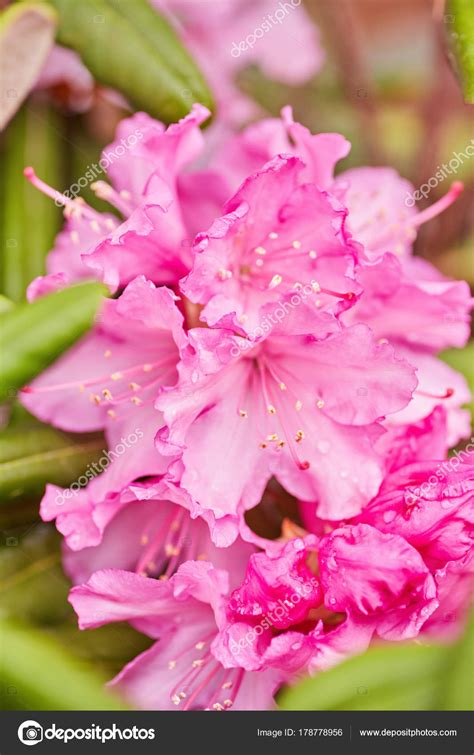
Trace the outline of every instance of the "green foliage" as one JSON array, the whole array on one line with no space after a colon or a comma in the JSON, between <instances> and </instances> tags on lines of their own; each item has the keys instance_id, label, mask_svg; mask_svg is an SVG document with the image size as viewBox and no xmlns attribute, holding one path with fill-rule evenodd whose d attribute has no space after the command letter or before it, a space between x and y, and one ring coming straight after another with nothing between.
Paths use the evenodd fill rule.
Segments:
<instances>
[{"instance_id":1,"label":"green foliage","mask_svg":"<svg viewBox=\"0 0 474 755\"><path fill-rule=\"evenodd\" d=\"M4 692L4 706L13 708L59 710L119 710L127 708L123 702L116 696L104 689L105 677L97 672L91 664L76 657L53 637L43 631L8 618L0 618L0 634L2 641L2 652L0 664L0 678Z\"/></svg>"},{"instance_id":2,"label":"green foliage","mask_svg":"<svg viewBox=\"0 0 474 755\"><path fill-rule=\"evenodd\" d=\"M455 645L425 645L416 643L375 646L364 654L351 658L330 670L304 680L292 688L286 688L280 698L280 708L288 710L466 710L473 708L472 681L474 669L474 622L472 618L465 634Z\"/></svg>"},{"instance_id":3,"label":"green foliage","mask_svg":"<svg viewBox=\"0 0 474 755\"><path fill-rule=\"evenodd\" d=\"M86 470L88 466L100 458L106 445L105 440L99 435L77 435L63 433L44 425L27 429L7 429L0 434L0 505L13 499L26 498L42 494L47 483L66 486L78 479Z\"/></svg>"},{"instance_id":4,"label":"green foliage","mask_svg":"<svg viewBox=\"0 0 474 755\"><path fill-rule=\"evenodd\" d=\"M51 200L36 189L24 178L23 171L25 166L34 165L37 172L47 183L56 186L60 184L64 160L63 152L57 148L58 137L63 131L63 117L49 105L30 102L22 108L7 128L5 140L5 150L1 175L3 200L1 221L3 242L3 252L1 262L1 292L14 301L24 300L26 287L35 277L45 274L45 258L61 225L61 211Z\"/></svg>"},{"instance_id":5,"label":"green foliage","mask_svg":"<svg viewBox=\"0 0 474 755\"><path fill-rule=\"evenodd\" d=\"M461 79L465 101L470 104L474 103L474 56L473 52L474 40L474 3L470 0L449 0L446 10L445 18L448 40L452 54L455 60L455 66Z\"/></svg>"},{"instance_id":6,"label":"green foliage","mask_svg":"<svg viewBox=\"0 0 474 755\"><path fill-rule=\"evenodd\" d=\"M35 653L40 654L33 661L34 674L27 678L26 664L21 661L19 670L15 670L10 658L0 670L0 708L79 709L101 706L105 709L115 709L117 702L115 698L100 692L104 681L110 679L130 660L149 647L151 641L127 625L121 623L86 631L79 631L74 611L67 601L70 584L61 567L60 537L51 525L36 524L23 533L20 528L7 532L0 550L0 593L1 615L6 624L0 620L0 641L4 641L4 625L8 628L5 637L5 652L26 653L29 661ZM20 631L20 643L10 644L10 631ZM63 697L61 686L64 681L69 689ZM46 646L47 652L45 657L40 656ZM57 669L60 677L54 678Z\"/></svg>"},{"instance_id":7,"label":"green foliage","mask_svg":"<svg viewBox=\"0 0 474 755\"><path fill-rule=\"evenodd\" d=\"M134 0L133 4L120 0L82 0L78 3L67 0L48 0L59 14L58 41L63 44L76 50L97 81L120 91L138 109L144 109L153 116L169 123L178 120L188 112L193 102L197 101L212 108L212 97L201 74L167 21L148 5L147 0Z\"/></svg>"},{"instance_id":8,"label":"green foliage","mask_svg":"<svg viewBox=\"0 0 474 755\"><path fill-rule=\"evenodd\" d=\"M474 691L473 687L474 669L474 614L473 612L466 632L459 642L454 645L451 651L448 670L444 679L443 700L445 709L452 710L474 710Z\"/></svg>"},{"instance_id":9,"label":"green foliage","mask_svg":"<svg viewBox=\"0 0 474 755\"><path fill-rule=\"evenodd\" d=\"M0 348L2 353L0 380L0 402L14 397L15 391L43 370L90 328L104 295L108 293L105 287L97 283L86 283L67 288L38 299L30 304L21 304L2 315L0 320L1 336Z\"/></svg>"}]
</instances>

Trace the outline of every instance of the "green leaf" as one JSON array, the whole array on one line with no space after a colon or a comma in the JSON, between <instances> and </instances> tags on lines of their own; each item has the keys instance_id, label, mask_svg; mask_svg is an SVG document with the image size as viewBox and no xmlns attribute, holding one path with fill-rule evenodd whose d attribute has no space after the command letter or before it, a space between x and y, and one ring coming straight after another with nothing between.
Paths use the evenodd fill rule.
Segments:
<instances>
[{"instance_id":1,"label":"green leaf","mask_svg":"<svg viewBox=\"0 0 474 755\"><path fill-rule=\"evenodd\" d=\"M461 80L465 102L470 104L474 104L474 56L473 52L474 44L474 3L470 0L449 0L444 17L450 50L454 60L454 66Z\"/></svg>"},{"instance_id":2,"label":"green leaf","mask_svg":"<svg viewBox=\"0 0 474 755\"><path fill-rule=\"evenodd\" d=\"M451 658L443 689L443 710L474 710L473 680L474 676L474 613L473 611L466 631L459 641L451 649Z\"/></svg>"},{"instance_id":3,"label":"green leaf","mask_svg":"<svg viewBox=\"0 0 474 755\"><path fill-rule=\"evenodd\" d=\"M61 569L61 538L51 525L38 523L23 532L16 529L6 531L0 551L0 600L3 615L25 621L47 625L54 625L65 620L75 618L72 609L66 600L71 585Z\"/></svg>"},{"instance_id":4,"label":"green leaf","mask_svg":"<svg viewBox=\"0 0 474 755\"><path fill-rule=\"evenodd\" d=\"M295 687L286 689L281 695L280 707L289 710L362 710L433 709L439 698L439 688L447 663L446 649L440 647L411 644L375 646L362 655L351 658L332 669L305 680Z\"/></svg>"},{"instance_id":5,"label":"green leaf","mask_svg":"<svg viewBox=\"0 0 474 755\"><path fill-rule=\"evenodd\" d=\"M56 625L52 630L56 638L67 647L72 647L76 656L94 662L95 668L100 667L108 678L113 678L127 663L146 650L153 644L153 640L147 636L140 633L124 622L109 624L98 628L82 631L77 628L77 618L74 613L71 623L64 623Z\"/></svg>"},{"instance_id":6,"label":"green leaf","mask_svg":"<svg viewBox=\"0 0 474 755\"><path fill-rule=\"evenodd\" d=\"M196 101L212 108L212 98L203 77L167 21L151 8L146 0L136 0L132 3L116 2L112 0L82 0L78 3L67 0L48 0L59 13L58 41L76 50L97 80L122 92L136 108L145 110L155 117L169 123L173 122L187 114L192 103Z\"/></svg>"},{"instance_id":7,"label":"green leaf","mask_svg":"<svg viewBox=\"0 0 474 755\"><path fill-rule=\"evenodd\" d=\"M65 488L87 471L88 466L98 461L104 452L105 441L99 436L70 436L57 432L51 428L23 432L5 430L0 439L0 450L7 458L0 463L0 505L21 497L28 499L42 494L48 482ZM17 458L10 458L13 454ZM19 452L22 456L18 457Z\"/></svg>"},{"instance_id":8,"label":"green leaf","mask_svg":"<svg viewBox=\"0 0 474 755\"><path fill-rule=\"evenodd\" d=\"M45 631L36 629L12 619L2 618L0 622L0 638L2 645L0 672L1 687L4 692L2 703L5 707L25 709L54 710L122 710L127 708L119 698L103 689L107 678L98 673L91 664L79 659Z\"/></svg>"},{"instance_id":9,"label":"green leaf","mask_svg":"<svg viewBox=\"0 0 474 755\"><path fill-rule=\"evenodd\" d=\"M84 283L42 297L30 304L21 304L0 317L1 337L0 347L2 356L0 378L0 402L13 397L15 391L43 370L90 328L104 295L108 293L105 287L97 283Z\"/></svg>"},{"instance_id":10,"label":"green leaf","mask_svg":"<svg viewBox=\"0 0 474 755\"><path fill-rule=\"evenodd\" d=\"M19 107L35 83L53 44L57 15L47 4L29 3L14 5L3 11L0 17L0 56L2 60L1 76L2 80L0 99L0 131L6 124Z\"/></svg>"},{"instance_id":11,"label":"green leaf","mask_svg":"<svg viewBox=\"0 0 474 755\"><path fill-rule=\"evenodd\" d=\"M26 622L47 626L62 644L73 649L74 655L99 663L111 679L126 663L149 647L154 641L125 624L120 622L84 632L77 628L77 617L67 599L71 583L61 570L61 551L62 539L51 524L39 523L23 532L17 530L6 533L3 545L0 549L0 600L3 615Z\"/></svg>"},{"instance_id":12,"label":"green leaf","mask_svg":"<svg viewBox=\"0 0 474 755\"><path fill-rule=\"evenodd\" d=\"M2 282L1 289L5 295L16 301L24 300L26 287L34 278L45 273L45 259L61 226L62 220L60 209L46 196L37 190L24 178L23 171L25 166L33 165L45 181L54 186L60 185L63 166L63 153L58 147L58 140L63 132L64 118L47 103L34 103L28 102L9 125L5 137L5 151L2 174L2 236L4 245L2 256Z\"/></svg>"}]
</instances>

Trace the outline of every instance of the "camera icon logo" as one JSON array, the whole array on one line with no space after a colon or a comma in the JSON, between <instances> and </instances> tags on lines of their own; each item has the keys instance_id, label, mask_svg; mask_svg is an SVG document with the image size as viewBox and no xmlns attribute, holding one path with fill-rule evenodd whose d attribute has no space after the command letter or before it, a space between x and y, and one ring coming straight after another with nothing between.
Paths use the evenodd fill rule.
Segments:
<instances>
[{"instance_id":1,"label":"camera icon logo","mask_svg":"<svg viewBox=\"0 0 474 755\"><path fill-rule=\"evenodd\" d=\"M18 739L24 744L28 746L35 745L43 740L43 727L37 722L33 720L28 720L21 724L18 729Z\"/></svg>"}]
</instances>

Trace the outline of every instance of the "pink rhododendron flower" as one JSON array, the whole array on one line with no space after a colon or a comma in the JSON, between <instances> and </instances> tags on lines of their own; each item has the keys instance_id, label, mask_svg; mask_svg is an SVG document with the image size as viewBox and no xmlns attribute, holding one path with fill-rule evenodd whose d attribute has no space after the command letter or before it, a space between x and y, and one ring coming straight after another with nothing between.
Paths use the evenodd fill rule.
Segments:
<instances>
[{"instance_id":1,"label":"pink rhododendron flower","mask_svg":"<svg viewBox=\"0 0 474 755\"><path fill-rule=\"evenodd\" d=\"M98 501L108 492L117 492L140 476L164 473L168 464L155 449L154 437L163 419L153 405L161 386L175 383L180 349L185 346L185 336L182 327L183 318L176 306L174 294L166 288L157 288L143 278L138 278L129 285L117 300L105 300L95 329L22 391L22 402L35 416L61 429L78 432L104 430L112 458L107 470L90 483L90 494ZM121 448L126 442L131 451Z\"/></svg>"},{"instance_id":2,"label":"pink rhododendron flower","mask_svg":"<svg viewBox=\"0 0 474 755\"><path fill-rule=\"evenodd\" d=\"M404 467L385 480L379 495L357 516L357 521L369 523L381 531L400 534L421 553L426 564L432 569L444 567L448 562L464 558L472 547L474 538L474 465L462 463L455 457L444 462L424 462Z\"/></svg>"},{"instance_id":3,"label":"pink rhododendron flower","mask_svg":"<svg viewBox=\"0 0 474 755\"><path fill-rule=\"evenodd\" d=\"M213 543L207 523L200 517L191 518L191 513L186 506L186 498L159 480L151 479L145 483L135 483L116 494L109 495L102 500L94 500L89 486L74 495L53 485L48 485L41 506L40 513L44 521L56 521L57 529L65 536L64 567L75 583L85 582L95 571L105 568L118 568L133 571L139 574L167 579L174 574L181 564L193 559L209 561L217 568L228 568L231 584L236 585L243 578L247 559L254 549L252 545L239 540L239 547L234 549L220 548ZM229 568L229 555L239 555Z\"/></svg>"},{"instance_id":4,"label":"pink rhododendron flower","mask_svg":"<svg viewBox=\"0 0 474 755\"><path fill-rule=\"evenodd\" d=\"M447 452L446 440L447 426L447 412L443 406L436 406L426 418L412 424L389 425L385 424L386 433L378 440L376 447L379 453L384 456L386 463L386 471L389 473L415 462L436 459L442 460L446 458Z\"/></svg>"},{"instance_id":5,"label":"pink rhododendron flower","mask_svg":"<svg viewBox=\"0 0 474 755\"><path fill-rule=\"evenodd\" d=\"M351 145L343 136L337 133L327 133L311 134L308 128L294 121L291 107L287 106L281 110L281 118L265 118L249 125L241 132L229 138L213 159L212 164L219 173L224 176L229 186L229 191L235 191L238 187L249 175L257 172L276 155L280 154L297 156L302 162L303 166L299 173L300 183L314 183L321 190L331 189L334 182L334 172L337 162L349 154Z\"/></svg>"},{"instance_id":6,"label":"pink rhododendron flower","mask_svg":"<svg viewBox=\"0 0 474 755\"><path fill-rule=\"evenodd\" d=\"M125 571L109 569L95 573L86 584L71 589L70 600L79 617L80 628L96 627L111 621L129 621L138 630L157 640L152 647L127 664L112 682L136 705L147 709L222 710L232 708L240 710L252 710L271 707L274 693L282 680L282 674L272 669L258 674L250 673L241 668L226 669L214 655L211 645L218 632L217 622L223 610L224 597L228 590L228 573L205 562L188 561L167 581L156 580ZM238 558L238 544L224 550L228 560Z\"/></svg>"},{"instance_id":7,"label":"pink rhododendron flower","mask_svg":"<svg viewBox=\"0 0 474 755\"><path fill-rule=\"evenodd\" d=\"M363 292L351 311L343 314L347 322L366 322L377 336L392 343L398 354L417 367L418 388L410 405L387 422L399 426L414 423L428 416L435 406L442 404L448 413L447 447L457 444L461 438L469 435L469 413L459 408L470 400L470 392L464 377L435 357L437 352L450 347L463 347L469 338L469 314L472 304L469 287L464 281L450 281L439 275L433 277L431 265L415 258L400 260L389 252L372 263L363 261L355 274Z\"/></svg>"},{"instance_id":8,"label":"pink rhododendron flower","mask_svg":"<svg viewBox=\"0 0 474 755\"><path fill-rule=\"evenodd\" d=\"M272 474L293 494L307 500L318 499L321 516L336 520L355 514L376 492L382 480L383 461L374 450L374 443L383 431L376 420L408 403L416 383L413 372L408 364L398 359L390 346L377 344L366 326L359 325L327 334L327 325L320 341L316 335L293 336L273 334L248 350L248 342L223 330L191 330L188 335L191 348L183 352L178 385L159 396L157 407L164 413L165 425L158 435L158 447L163 453L180 454L183 468L179 482L204 509L212 509L215 517L238 516L258 502Z\"/></svg>"},{"instance_id":9,"label":"pink rhododendron flower","mask_svg":"<svg viewBox=\"0 0 474 755\"><path fill-rule=\"evenodd\" d=\"M219 636L214 645L214 651L224 665L231 667L242 666L249 671L277 667L292 675L306 665L312 670L329 666L342 655L365 650L374 631L386 639L403 639L415 636L424 622L437 606L434 580L419 554L399 536L385 535L367 525L340 527L320 541L313 535L289 541L278 554L257 553L250 557L246 576L241 586L233 592L227 605ZM312 558L319 563L319 578L315 577L310 566ZM382 548L385 556L381 563L379 555Z\"/></svg>"},{"instance_id":10,"label":"pink rhododendron flower","mask_svg":"<svg viewBox=\"0 0 474 755\"><path fill-rule=\"evenodd\" d=\"M455 457L442 461L422 461L399 468L385 479L378 494L352 522L369 526L377 532L397 536L416 550L434 579L439 606L433 613L427 626L427 631L445 634L459 627L464 616L469 591L472 587L474 523L474 465ZM321 534L328 525L318 518L315 506L308 503L301 503L300 511L305 527L310 531ZM388 555L384 549L384 564Z\"/></svg>"},{"instance_id":11,"label":"pink rhododendron flower","mask_svg":"<svg viewBox=\"0 0 474 755\"><path fill-rule=\"evenodd\" d=\"M91 184L98 196L106 200L126 218L122 223L112 214L98 212L89 207L79 198L70 198L52 189L35 176L33 169L27 168L24 173L32 183L65 207L66 225L57 238L54 248L48 258L48 274L64 273L70 281L86 277L98 277L115 290L129 282L138 275L143 274L156 283L175 284L188 270L191 262L189 236L179 198L178 174L186 164L194 159L202 147L202 137L199 126L210 114L206 108L196 105L188 116L168 129L142 112L122 122L117 129L117 140L104 150L101 160L105 161L107 172L116 188L101 180ZM186 203L199 202L200 184L192 186L185 182L184 189ZM204 212L209 205L208 200L203 206Z\"/></svg>"},{"instance_id":12,"label":"pink rhododendron flower","mask_svg":"<svg viewBox=\"0 0 474 755\"><path fill-rule=\"evenodd\" d=\"M282 294L307 288L312 303L323 311L340 312L353 301L357 287L354 280L355 249L347 242L344 232L345 213L342 207L334 207L329 198L312 184L298 185L299 174L304 166L299 159L277 157L247 179L234 197L226 204L224 216L215 221L207 233L200 234L196 237L194 267L182 286L183 291L192 301L206 305L200 317L209 324L241 329L250 334L261 325L263 307L271 302L277 303Z\"/></svg>"}]
</instances>

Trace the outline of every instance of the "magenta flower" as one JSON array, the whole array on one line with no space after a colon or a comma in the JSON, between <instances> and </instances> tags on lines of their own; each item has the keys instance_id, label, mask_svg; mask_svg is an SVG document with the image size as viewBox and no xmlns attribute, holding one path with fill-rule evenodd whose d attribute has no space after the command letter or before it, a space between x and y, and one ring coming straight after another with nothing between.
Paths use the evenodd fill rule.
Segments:
<instances>
[{"instance_id":1,"label":"magenta flower","mask_svg":"<svg viewBox=\"0 0 474 755\"><path fill-rule=\"evenodd\" d=\"M419 554L399 535L385 535L369 525L339 527L320 541L315 535L289 541L278 554L251 554L245 580L230 596L219 636L214 645L214 651L226 667L241 666L247 670L282 668L290 675L306 667L312 670L326 668L344 656L365 650L374 632L385 639L398 640L416 636L421 626L437 606L434 580ZM379 556L382 549L384 553L383 563ZM314 576L317 563L319 577Z\"/></svg>"},{"instance_id":2,"label":"magenta flower","mask_svg":"<svg viewBox=\"0 0 474 755\"><path fill-rule=\"evenodd\" d=\"M436 586L436 594L439 605L431 614L429 620L422 630L438 634L451 634L462 627L468 601L467 596L472 588L473 566L474 500L474 466L454 457L443 461L423 461L400 468L385 479L379 493L352 522L401 539L418 553L429 570ZM327 524L318 519L314 505L302 502L299 509L306 529L320 534L327 530ZM384 564L387 555L384 550Z\"/></svg>"},{"instance_id":3,"label":"magenta flower","mask_svg":"<svg viewBox=\"0 0 474 755\"><path fill-rule=\"evenodd\" d=\"M385 481L378 496L365 508L355 521L369 523L382 532L396 533L402 536L421 553L426 564L432 569L443 568L450 561L457 561L464 558L472 547L474 535L474 465L462 463L455 457L444 462L428 462L411 465L400 470Z\"/></svg>"}]
</instances>

